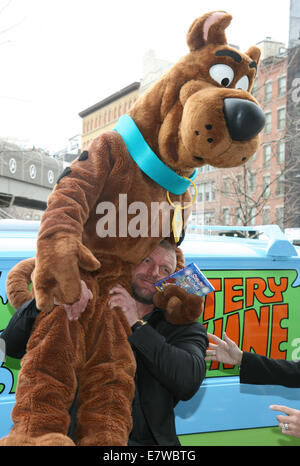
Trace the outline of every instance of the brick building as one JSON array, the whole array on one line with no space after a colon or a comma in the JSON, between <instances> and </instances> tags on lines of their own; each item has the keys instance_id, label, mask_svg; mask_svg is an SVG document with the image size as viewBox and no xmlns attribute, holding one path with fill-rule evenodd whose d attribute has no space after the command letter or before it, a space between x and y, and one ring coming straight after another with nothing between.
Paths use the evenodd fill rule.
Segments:
<instances>
[{"instance_id":1,"label":"brick building","mask_svg":"<svg viewBox=\"0 0 300 466\"><path fill-rule=\"evenodd\" d=\"M82 119L82 135L81 146L82 150L87 149L91 142L104 131L108 131L113 129L114 125L121 115L127 112L137 99L139 95L140 82L135 82L111 95L90 107L80 112L79 115Z\"/></svg>"}]
</instances>

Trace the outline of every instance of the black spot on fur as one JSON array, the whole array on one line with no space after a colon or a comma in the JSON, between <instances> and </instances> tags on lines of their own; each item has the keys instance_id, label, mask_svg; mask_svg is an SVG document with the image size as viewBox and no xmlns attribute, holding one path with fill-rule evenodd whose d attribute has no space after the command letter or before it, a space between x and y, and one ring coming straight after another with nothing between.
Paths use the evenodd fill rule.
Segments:
<instances>
[{"instance_id":1,"label":"black spot on fur","mask_svg":"<svg viewBox=\"0 0 300 466\"><path fill-rule=\"evenodd\" d=\"M86 150L82 152L78 159L78 161L84 161L88 159L88 150L87 152Z\"/></svg>"},{"instance_id":2,"label":"black spot on fur","mask_svg":"<svg viewBox=\"0 0 300 466\"><path fill-rule=\"evenodd\" d=\"M72 171L70 167L66 167L62 173L59 177L57 181L57 185L59 183L62 178L70 174Z\"/></svg>"}]
</instances>

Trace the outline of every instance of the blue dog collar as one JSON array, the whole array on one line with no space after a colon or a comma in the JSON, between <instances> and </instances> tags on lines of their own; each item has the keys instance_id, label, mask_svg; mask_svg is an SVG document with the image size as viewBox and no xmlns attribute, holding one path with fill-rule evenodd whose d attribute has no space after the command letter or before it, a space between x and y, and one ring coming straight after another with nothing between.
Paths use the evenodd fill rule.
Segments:
<instances>
[{"instance_id":1,"label":"blue dog collar","mask_svg":"<svg viewBox=\"0 0 300 466\"><path fill-rule=\"evenodd\" d=\"M190 185L190 181L186 178L182 177L175 172L163 163L152 150L146 142L132 118L128 115L123 115L118 121L114 129L116 131L120 134L124 141L131 156L142 171L154 181L167 190L176 195L184 194ZM196 168L190 179L193 180L197 177L197 170Z\"/></svg>"}]
</instances>

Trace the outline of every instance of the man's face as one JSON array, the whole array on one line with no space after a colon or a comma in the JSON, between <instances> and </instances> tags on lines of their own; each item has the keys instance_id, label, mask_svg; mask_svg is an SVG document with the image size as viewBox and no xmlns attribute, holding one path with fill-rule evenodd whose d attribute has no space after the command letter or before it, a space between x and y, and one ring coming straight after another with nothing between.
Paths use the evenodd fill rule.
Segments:
<instances>
[{"instance_id":1,"label":"man's face","mask_svg":"<svg viewBox=\"0 0 300 466\"><path fill-rule=\"evenodd\" d=\"M138 301L146 304L150 304L153 302L152 298L156 291L154 283L164 278L174 272L176 268L176 256L175 252L164 248L160 246L156 247L145 260L132 271L132 288L134 297Z\"/></svg>"}]
</instances>

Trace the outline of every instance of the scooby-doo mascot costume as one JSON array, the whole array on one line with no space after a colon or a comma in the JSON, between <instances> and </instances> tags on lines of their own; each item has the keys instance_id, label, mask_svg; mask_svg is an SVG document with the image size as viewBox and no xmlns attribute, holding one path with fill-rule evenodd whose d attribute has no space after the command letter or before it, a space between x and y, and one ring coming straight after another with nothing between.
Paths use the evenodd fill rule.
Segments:
<instances>
[{"instance_id":1,"label":"scooby-doo mascot costume","mask_svg":"<svg viewBox=\"0 0 300 466\"><path fill-rule=\"evenodd\" d=\"M39 314L22 362L12 417L14 425L8 437L2 439L1 445L75 445L67 435L70 418L68 412L77 390L77 445L126 445L132 425L131 408L134 392L135 360L128 340L131 330L120 308L108 309L107 302L109 290L118 282L130 291L131 267L139 263L168 235L175 244L174 236L179 236L177 222L181 230L179 207L175 208L176 220L166 234L163 212L150 208L155 202L167 209L172 205L184 206L192 201L187 189L196 174L196 168L206 164L216 167L231 167L243 164L257 151L259 141L258 136L264 125L264 115L250 91L254 80L260 55L259 49L253 46L244 54L227 45L224 29L230 24L231 16L224 12L212 12L194 21L187 34L187 41L190 51L151 88L117 124L115 130L99 136L62 175L48 201L48 206L43 216L38 237L33 284ZM175 324L191 322L201 314L202 301L193 302L173 286L172 294L156 296L156 303L166 308L166 318ZM29 282L34 259L20 264L11 272L7 287L10 301L16 308L26 300L20 283L26 274ZM69 321L63 308L53 302L74 303L79 299L81 291L80 279L84 280L94 296L78 321ZM142 204L148 208L144 217L136 215ZM107 213L111 204L114 208L113 220ZM184 264L178 250L178 268ZM108 231L103 228L103 217ZM141 235L135 234L140 227Z\"/></svg>"}]
</instances>

